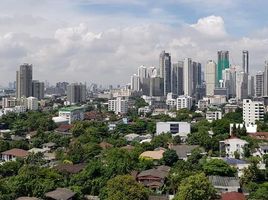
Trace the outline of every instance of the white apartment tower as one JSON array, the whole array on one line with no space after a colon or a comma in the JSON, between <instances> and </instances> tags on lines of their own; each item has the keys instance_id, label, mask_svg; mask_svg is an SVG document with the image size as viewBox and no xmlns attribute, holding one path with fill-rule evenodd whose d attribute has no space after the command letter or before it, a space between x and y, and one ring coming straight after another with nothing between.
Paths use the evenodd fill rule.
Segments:
<instances>
[{"instance_id":1,"label":"white apartment tower","mask_svg":"<svg viewBox=\"0 0 268 200\"><path fill-rule=\"evenodd\" d=\"M177 110L183 109L185 108L190 110L192 106L192 97L188 96L179 96L177 99Z\"/></svg>"},{"instance_id":2,"label":"white apartment tower","mask_svg":"<svg viewBox=\"0 0 268 200\"><path fill-rule=\"evenodd\" d=\"M108 111L114 111L116 115L117 114L123 114L127 113L128 109L128 101L120 97L117 97L117 98L113 100L109 100L108 103Z\"/></svg>"},{"instance_id":3,"label":"white apartment tower","mask_svg":"<svg viewBox=\"0 0 268 200\"><path fill-rule=\"evenodd\" d=\"M135 75L131 76L131 90L135 91L139 91L140 89L140 79L138 75L134 74Z\"/></svg>"},{"instance_id":4,"label":"white apartment tower","mask_svg":"<svg viewBox=\"0 0 268 200\"><path fill-rule=\"evenodd\" d=\"M206 95L208 96L212 96L214 95L214 91L216 84L216 63L214 61L210 60L209 60L206 65L205 70L205 74L206 90Z\"/></svg>"},{"instance_id":5,"label":"white apartment tower","mask_svg":"<svg viewBox=\"0 0 268 200\"><path fill-rule=\"evenodd\" d=\"M255 101L253 101L249 99L244 99L243 102L243 119L246 126L251 125L256 123L256 121L262 121L264 118L264 106L263 102Z\"/></svg>"}]
</instances>

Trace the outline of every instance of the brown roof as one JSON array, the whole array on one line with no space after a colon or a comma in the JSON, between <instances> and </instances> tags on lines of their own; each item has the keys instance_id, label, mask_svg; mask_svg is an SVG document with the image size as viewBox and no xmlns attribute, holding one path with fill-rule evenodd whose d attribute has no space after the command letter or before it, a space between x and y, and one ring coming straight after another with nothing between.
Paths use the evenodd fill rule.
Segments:
<instances>
[{"instance_id":1,"label":"brown roof","mask_svg":"<svg viewBox=\"0 0 268 200\"><path fill-rule=\"evenodd\" d=\"M98 145L102 148L105 149L113 147L113 145L109 143L105 142L102 142Z\"/></svg>"},{"instance_id":2,"label":"brown roof","mask_svg":"<svg viewBox=\"0 0 268 200\"><path fill-rule=\"evenodd\" d=\"M166 151L162 150L156 150L154 151L147 151L143 152L140 156L142 158L150 158L154 160L158 160L162 159L163 155L163 153Z\"/></svg>"},{"instance_id":3,"label":"brown roof","mask_svg":"<svg viewBox=\"0 0 268 200\"><path fill-rule=\"evenodd\" d=\"M68 124L61 124L56 130L56 131L61 132L66 132L70 131L73 126Z\"/></svg>"},{"instance_id":4,"label":"brown roof","mask_svg":"<svg viewBox=\"0 0 268 200\"><path fill-rule=\"evenodd\" d=\"M68 200L75 196L76 193L70 190L71 189L63 188L57 188L56 190L49 192L45 194L46 197L51 198L55 200Z\"/></svg>"},{"instance_id":5,"label":"brown roof","mask_svg":"<svg viewBox=\"0 0 268 200\"><path fill-rule=\"evenodd\" d=\"M147 170L140 172L137 176L138 179L142 177L149 176L155 177L163 179L167 177L168 173L169 173L170 167L166 167L160 166L160 167L152 169Z\"/></svg>"},{"instance_id":6,"label":"brown roof","mask_svg":"<svg viewBox=\"0 0 268 200\"><path fill-rule=\"evenodd\" d=\"M128 151L131 151L136 148L130 145L128 145L126 146L121 147L121 149L124 149Z\"/></svg>"},{"instance_id":7,"label":"brown roof","mask_svg":"<svg viewBox=\"0 0 268 200\"><path fill-rule=\"evenodd\" d=\"M55 169L61 172L65 172L73 174L77 173L81 171L85 168L86 164L82 163L78 164L60 164L55 167Z\"/></svg>"},{"instance_id":8,"label":"brown roof","mask_svg":"<svg viewBox=\"0 0 268 200\"><path fill-rule=\"evenodd\" d=\"M268 140L268 132L258 132L254 133L250 133L249 135L254 138L256 139L263 140Z\"/></svg>"},{"instance_id":9,"label":"brown roof","mask_svg":"<svg viewBox=\"0 0 268 200\"><path fill-rule=\"evenodd\" d=\"M39 198L33 197L20 197L15 200L41 200Z\"/></svg>"},{"instance_id":10,"label":"brown roof","mask_svg":"<svg viewBox=\"0 0 268 200\"><path fill-rule=\"evenodd\" d=\"M11 155L16 157L20 157L22 158L27 157L29 153L26 151L22 149L19 149L16 148L12 149L5 151L0 154L5 155Z\"/></svg>"},{"instance_id":11,"label":"brown roof","mask_svg":"<svg viewBox=\"0 0 268 200\"><path fill-rule=\"evenodd\" d=\"M226 193L222 193L221 198L221 200L246 200L245 196L244 195L244 194L236 192L228 192Z\"/></svg>"}]
</instances>

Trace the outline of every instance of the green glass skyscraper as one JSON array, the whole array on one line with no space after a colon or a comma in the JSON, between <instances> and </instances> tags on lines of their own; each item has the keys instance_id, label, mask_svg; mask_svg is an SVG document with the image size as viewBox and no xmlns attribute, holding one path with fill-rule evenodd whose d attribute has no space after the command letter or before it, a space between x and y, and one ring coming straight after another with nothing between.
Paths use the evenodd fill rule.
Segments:
<instances>
[{"instance_id":1,"label":"green glass skyscraper","mask_svg":"<svg viewBox=\"0 0 268 200\"><path fill-rule=\"evenodd\" d=\"M217 84L219 84L219 81L222 80L222 70L227 69L225 68L229 68L229 51L218 51L218 58L217 73Z\"/></svg>"}]
</instances>

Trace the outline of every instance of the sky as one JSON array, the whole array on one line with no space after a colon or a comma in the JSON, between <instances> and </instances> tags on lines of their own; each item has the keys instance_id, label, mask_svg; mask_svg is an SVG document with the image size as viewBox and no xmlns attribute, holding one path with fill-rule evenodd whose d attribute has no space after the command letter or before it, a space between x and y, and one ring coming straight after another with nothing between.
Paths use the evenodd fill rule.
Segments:
<instances>
[{"instance_id":1,"label":"sky","mask_svg":"<svg viewBox=\"0 0 268 200\"><path fill-rule=\"evenodd\" d=\"M264 0L140 0L0 0L0 85L6 85L11 81L15 81L15 71L19 69L19 64L28 63L33 64L33 79L55 83L59 81L95 83L104 85L119 84L123 85L130 82L130 76L137 72L137 68L141 65L158 67L159 55L162 50L171 53L172 62L176 62L187 57L202 63L203 67L208 60L217 60L217 50L230 50L230 64L241 65L242 61L242 50L248 50L250 55L250 71L253 75L258 71L263 70L265 60L268 60L268 15L267 11L268 1Z\"/></svg>"}]
</instances>

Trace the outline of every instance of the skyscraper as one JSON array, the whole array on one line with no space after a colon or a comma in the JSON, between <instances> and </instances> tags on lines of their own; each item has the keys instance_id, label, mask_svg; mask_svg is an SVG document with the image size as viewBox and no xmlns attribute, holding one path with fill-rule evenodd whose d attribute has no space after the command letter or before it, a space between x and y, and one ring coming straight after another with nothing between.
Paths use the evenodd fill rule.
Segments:
<instances>
[{"instance_id":1,"label":"skyscraper","mask_svg":"<svg viewBox=\"0 0 268 200\"><path fill-rule=\"evenodd\" d=\"M219 81L222 80L222 71L225 69L229 68L229 52L227 51L218 51L218 58L217 73L217 84L219 84Z\"/></svg>"},{"instance_id":2,"label":"skyscraper","mask_svg":"<svg viewBox=\"0 0 268 200\"><path fill-rule=\"evenodd\" d=\"M237 100L242 100L248 98L248 75L246 73L242 71L238 71L236 74L236 96Z\"/></svg>"},{"instance_id":3,"label":"skyscraper","mask_svg":"<svg viewBox=\"0 0 268 200\"><path fill-rule=\"evenodd\" d=\"M172 67L172 82L171 86L172 88L172 93L176 95L183 95L183 61L179 61L179 62L173 64Z\"/></svg>"},{"instance_id":4,"label":"skyscraper","mask_svg":"<svg viewBox=\"0 0 268 200\"><path fill-rule=\"evenodd\" d=\"M40 82L37 80L33 80L32 83L32 96L38 99L39 100L43 99L44 97L44 82Z\"/></svg>"},{"instance_id":5,"label":"skyscraper","mask_svg":"<svg viewBox=\"0 0 268 200\"><path fill-rule=\"evenodd\" d=\"M205 72L206 91L206 95L209 96L210 96L214 95L214 91L216 84L216 64L213 60L209 60L206 65Z\"/></svg>"},{"instance_id":6,"label":"skyscraper","mask_svg":"<svg viewBox=\"0 0 268 200\"><path fill-rule=\"evenodd\" d=\"M242 53L242 63L243 71L248 74L249 74L249 54L247 50L244 50Z\"/></svg>"},{"instance_id":7,"label":"skyscraper","mask_svg":"<svg viewBox=\"0 0 268 200\"><path fill-rule=\"evenodd\" d=\"M135 91L139 91L140 89L140 77L138 75L134 74L135 75L131 76L131 90Z\"/></svg>"},{"instance_id":8,"label":"skyscraper","mask_svg":"<svg viewBox=\"0 0 268 200\"><path fill-rule=\"evenodd\" d=\"M201 85L201 74L202 70L201 67L201 63L196 62L192 62L193 68L193 94L197 93L196 92L196 88Z\"/></svg>"},{"instance_id":9,"label":"skyscraper","mask_svg":"<svg viewBox=\"0 0 268 200\"><path fill-rule=\"evenodd\" d=\"M143 65L139 67L138 70L138 74L140 81L141 85L142 84L144 79L147 78L147 68Z\"/></svg>"},{"instance_id":10,"label":"skyscraper","mask_svg":"<svg viewBox=\"0 0 268 200\"><path fill-rule=\"evenodd\" d=\"M170 54L165 52L166 51L162 51L159 58L159 76L164 79L164 96L171 92L171 58Z\"/></svg>"},{"instance_id":11,"label":"skyscraper","mask_svg":"<svg viewBox=\"0 0 268 200\"><path fill-rule=\"evenodd\" d=\"M16 96L17 98L26 97L32 96L32 65L25 63L21 65L19 71L16 72Z\"/></svg>"},{"instance_id":12,"label":"skyscraper","mask_svg":"<svg viewBox=\"0 0 268 200\"><path fill-rule=\"evenodd\" d=\"M268 61L265 61L264 77L264 88L263 86L264 90L264 94L262 95L267 96L268 96Z\"/></svg>"},{"instance_id":13,"label":"skyscraper","mask_svg":"<svg viewBox=\"0 0 268 200\"><path fill-rule=\"evenodd\" d=\"M86 85L75 83L73 83L67 86L67 101L71 104L81 103L86 101Z\"/></svg>"},{"instance_id":14,"label":"skyscraper","mask_svg":"<svg viewBox=\"0 0 268 200\"><path fill-rule=\"evenodd\" d=\"M184 81L183 83L184 89L184 95L188 96L192 96L193 94L193 66L192 59L190 58L186 58L184 59L183 72L184 76L183 74Z\"/></svg>"},{"instance_id":15,"label":"skyscraper","mask_svg":"<svg viewBox=\"0 0 268 200\"><path fill-rule=\"evenodd\" d=\"M256 74L255 79L255 96L258 97L262 97L264 92L264 87L263 89L264 83L264 73L261 71L260 71Z\"/></svg>"}]
</instances>

